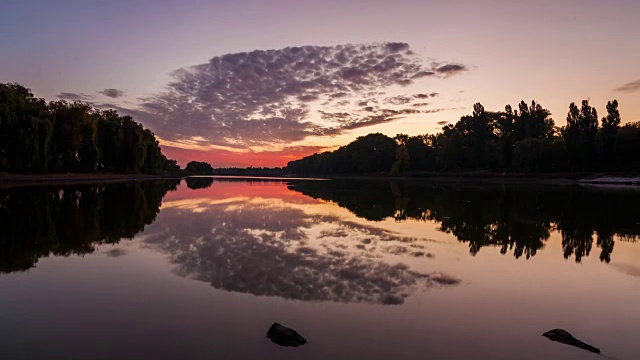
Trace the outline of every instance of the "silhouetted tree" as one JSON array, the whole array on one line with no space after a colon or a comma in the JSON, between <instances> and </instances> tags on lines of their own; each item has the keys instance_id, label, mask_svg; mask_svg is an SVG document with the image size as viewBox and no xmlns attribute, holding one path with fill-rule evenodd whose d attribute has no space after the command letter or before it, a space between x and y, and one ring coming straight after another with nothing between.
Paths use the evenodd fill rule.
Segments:
<instances>
[{"instance_id":1,"label":"silhouetted tree","mask_svg":"<svg viewBox=\"0 0 640 360\"><path fill-rule=\"evenodd\" d=\"M187 165L185 169L187 172L195 174L212 174L213 172L213 168L209 163L205 162L192 161L187 164Z\"/></svg>"},{"instance_id":2,"label":"silhouetted tree","mask_svg":"<svg viewBox=\"0 0 640 360\"><path fill-rule=\"evenodd\" d=\"M409 155L409 164L408 169L411 171L436 170L436 149L431 145L429 136L425 135L409 136L406 144Z\"/></svg>"},{"instance_id":3,"label":"silhouetted tree","mask_svg":"<svg viewBox=\"0 0 640 360\"><path fill-rule=\"evenodd\" d=\"M394 137L397 143L396 154L396 160L392 166L391 173L394 174L398 174L403 172L409 167L410 156L407 144L409 140L409 136L405 134L399 134Z\"/></svg>"},{"instance_id":4,"label":"silhouetted tree","mask_svg":"<svg viewBox=\"0 0 640 360\"><path fill-rule=\"evenodd\" d=\"M529 138L534 138L538 139L549 138L553 137L554 125L554 121L550 117L551 113L533 100L529 107L524 101L521 101L519 105L519 115L516 111L515 132L515 137L518 142Z\"/></svg>"},{"instance_id":5,"label":"silhouetted tree","mask_svg":"<svg viewBox=\"0 0 640 360\"><path fill-rule=\"evenodd\" d=\"M615 151L616 157L616 163L621 170L630 171L638 171L640 168L640 122L626 124L618 129L617 142Z\"/></svg>"},{"instance_id":6,"label":"silhouetted tree","mask_svg":"<svg viewBox=\"0 0 640 360\"><path fill-rule=\"evenodd\" d=\"M302 174L337 174L374 173L384 173L389 172L396 159L396 141L389 137L382 134L377 133L359 137L351 143L334 151L316 154L291 162L287 166L287 171Z\"/></svg>"},{"instance_id":7,"label":"silhouetted tree","mask_svg":"<svg viewBox=\"0 0 640 360\"><path fill-rule=\"evenodd\" d=\"M513 150L515 138L514 137L514 122L516 117L510 105L505 105L505 113L498 115L495 128L496 128L496 135L500 140L502 151L502 160L506 171L511 172L513 168Z\"/></svg>"},{"instance_id":8,"label":"silhouetted tree","mask_svg":"<svg viewBox=\"0 0 640 360\"><path fill-rule=\"evenodd\" d=\"M600 150L604 168L611 169L613 165L617 135L621 119L618 107L618 100L608 101L606 108L607 108L607 116L602 118L601 123L600 140L601 138Z\"/></svg>"},{"instance_id":9,"label":"silhouetted tree","mask_svg":"<svg viewBox=\"0 0 640 360\"><path fill-rule=\"evenodd\" d=\"M608 116L603 119L602 129L598 129L597 111L584 100L580 109L572 102L567 117L567 126L560 128L556 127L549 111L533 100L529 106L523 100L515 112L509 104L500 112L487 111L480 103L476 103L472 114L462 116L458 122L444 126L441 132L431 135L409 136L405 134L396 134L395 142L381 134L372 134L367 137L361 137L352 143L335 151L317 154L289 163L284 171L297 174L349 174L383 172L459 171L478 170L535 173L575 171L638 171L640 167L640 157L631 154L636 152L640 126L628 125L619 128L620 118L615 99L607 105ZM378 139L383 146L371 146L373 139ZM394 165L385 170L381 164L389 164L391 158ZM379 164L378 171L372 171ZM387 149L382 151L372 149Z\"/></svg>"},{"instance_id":10,"label":"silhouetted tree","mask_svg":"<svg viewBox=\"0 0 640 360\"><path fill-rule=\"evenodd\" d=\"M52 171L75 172L89 172L104 171L128 173L159 173L165 171L175 172L179 170L176 163L167 159L162 153L155 135L127 116L121 117L114 110L100 111L87 104L80 102L69 103L63 100L47 103L42 99L35 98L30 90L18 84L0 84L0 170L18 172L43 172Z\"/></svg>"},{"instance_id":11,"label":"silhouetted tree","mask_svg":"<svg viewBox=\"0 0 640 360\"><path fill-rule=\"evenodd\" d=\"M31 172L44 172L49 170L51 158L51 144L53 137L53 129L45 101L34 97L30 90L18 84L13 83L5 84L0 84L0 171Z\"/></svg>"},{"instance_id":12,"label":"silhouetted tree","mask_svg":"<svg viewBox=\"0 0 640 360\"><path fill-rule=\"evenodd\" d=\"M588 100L583 100L580 110L574 103L570 104L569 111L567 117L567 124L564 130L564 137L571 163L574 169L583 171L592 169L596 158L596 141L598 129L598 118L596 109L590 106Z\"/></svg>"}]
</instances>

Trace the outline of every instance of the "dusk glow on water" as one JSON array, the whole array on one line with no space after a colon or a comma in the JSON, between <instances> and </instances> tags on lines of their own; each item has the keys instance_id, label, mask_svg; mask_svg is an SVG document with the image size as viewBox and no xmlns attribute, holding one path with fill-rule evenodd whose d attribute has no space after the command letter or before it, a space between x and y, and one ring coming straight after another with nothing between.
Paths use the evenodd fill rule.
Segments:
<instances>
[{"instance_id":1,"label":"dusk glow on water","mask_svg":"<svg viewBox=\"0 0 640 360\"><path fill-rule=\"evenodd\" d=\"M16 188L0 192L3 231L0 297L2 315L0 356L9 359L92 358L96 359L325 358L406 358L576 359L597 358L586 351L547 340L541 333L559 327L617 359L635 359L640 353L637 344L640 246L637 203L640 193L634 190L605 190L572 186L421 184L413 182L365 182L217 179L202 177L170 182L155 181L123 184ZM273 321L293 327L310 342L299 349L280 348L264 336ZM16 232L27 221L28 231Z\"/></svg>"}]
</instances>

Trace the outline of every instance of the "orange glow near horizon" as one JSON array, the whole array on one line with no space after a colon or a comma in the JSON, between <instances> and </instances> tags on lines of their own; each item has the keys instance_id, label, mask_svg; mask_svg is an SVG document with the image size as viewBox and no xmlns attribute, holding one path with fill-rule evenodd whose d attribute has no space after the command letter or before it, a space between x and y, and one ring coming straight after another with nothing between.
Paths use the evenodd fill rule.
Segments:
<instances>
[{"instance_id":1,"label":"orange glow near horizon","mask_svg":"<svg viewBox=\"0 0 640 360\"><path fill-rule=\"evenodd\" d=\"M203 150L180 148L171 146L161 145L162 151L168 158L177 160L180 166L184 167L189 161L204 161L210 163L214 168L227 167L281 167L286 166L289 161L295 160L316 153L332 149L322 146L299 146L286 148L281 150L267 151L254 151L238 152L221 149L213 149Z\"/></svg>"},{"instance_id":2,"label":"orange glow near horizon","mask_svg":"<svg viewBox=\"0 0 640 360\"><path fill-rule=\"evenodd\" d=\"M313 204L322 203L323 201L315 199L298 192L289 190L287 183L283 182L268 181L257 184L244 181L215 181L210 187L201 189L187 189L184 180L177 191L168 192L163 199L163 203L167 203L186 200L199 199L220 200L234 198L254 198L277 199L285 200L290 203L296 203Z\"/></svg>"}]
</instances>

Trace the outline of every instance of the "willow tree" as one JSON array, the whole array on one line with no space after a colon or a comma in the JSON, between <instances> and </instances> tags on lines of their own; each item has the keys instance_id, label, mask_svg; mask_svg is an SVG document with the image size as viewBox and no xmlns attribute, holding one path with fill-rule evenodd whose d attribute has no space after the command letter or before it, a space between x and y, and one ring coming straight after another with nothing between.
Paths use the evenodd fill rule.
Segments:
<instances>
[{"instance_id":1,"label":"willow tree","mask_svg":"<svg viewBox=\"0 0 640 360\"><path fill-rule=\"evenodd\" d=\"M43 172L48 170L51 149L50 145L53 133L51 123L48 118L46 102L42 99L35 98L29 89L16 83L0 84L0 169L6 171L29 172Z\"/></svg>"},{"instance_id":2,"label":"willow tree","mask_svg":"<svg viewBox=\"0 0 640 360\"><path fill-rule=\"evenodd\" d=\"M56 170L72 171L93 172L97 170L99 159L99 150L97 146L97 124L94 118L92 107L88 104L80 102L69 103L63 100L49 103L49 109L53 123L54 140L53 145L53 159Z\"/></svg>"}]
</instances>

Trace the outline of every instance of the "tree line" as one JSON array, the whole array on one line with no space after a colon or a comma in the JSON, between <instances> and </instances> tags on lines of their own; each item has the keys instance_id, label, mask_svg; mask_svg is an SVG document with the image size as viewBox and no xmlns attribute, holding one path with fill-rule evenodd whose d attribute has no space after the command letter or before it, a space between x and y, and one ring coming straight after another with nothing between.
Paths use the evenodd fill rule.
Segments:
<instances>
[{"instance_id":1,"label":"tree line","mask_svg":"<svg viewBox=\"0 0 640 360\"><path fill-rule=\"evenodd\" d=\"M379 133L359 137L353 142L334 151L314 154L288 163L286 172L298 174L340 174L425 172L429 171L446 172L482 170L496 172L541 173L562 172L586 173L602 171L611 172L622 172L637 171L640 167L640 122L622 124L617 100L609 101L606 107L606 115L599 120L597 110L585 99L580 106L570 103L565 126L557 127L549 111L533 100L530 105L522 100L515 111L509 104L503 111L487 111L479 102L474 105L472 114L463 116L455 124L445 125L438 134L411 136L399 134L392 138Z\"/></svg>"},{"instance_id":2,"label":"tree line","mask_svg":"<svg viewBox=\"0 0 640 360\"><path fill-rule=\"evenodd\" d=\"M63 100L47 102L43 99L35 97L30 89L15 83L0 83L0 171L24 173L69 172L94 173L98 171L120 173L139 173L154 174L179 171L180 169L175 160L168 159L162 154L158 141L152 132L133 120L130 116L122 116L113 110L99 110L86 103L80 102L69 103Z\"/></svg>"}]
</instances>

